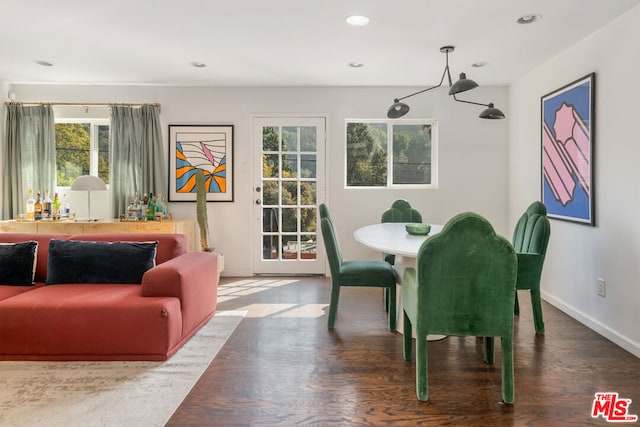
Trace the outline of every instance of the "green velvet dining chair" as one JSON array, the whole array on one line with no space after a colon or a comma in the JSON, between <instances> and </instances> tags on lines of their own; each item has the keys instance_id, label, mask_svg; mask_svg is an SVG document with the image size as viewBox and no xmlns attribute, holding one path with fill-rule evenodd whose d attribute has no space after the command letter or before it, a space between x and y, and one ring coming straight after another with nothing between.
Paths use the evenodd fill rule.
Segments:
<instances>
[{"instance_id":1,"label":"green velvet dining chair","mask_svg":"<svg viewBox=\"0 0 640 427\"><path fill-rule=\"evenodd\" d=\"M393 202L391 206L382 213L381 218L381 223L393 222L422 223L422 216L420 212L413 208L407 200L403 199L398 199ZM395 261L395 255L391 254L383 254L383 259L393 265Z\"/></svg>"},{"instance_id":2,"label":"green velvet dining chair","mask_svg":"<svg viewBox=\"0 0 640 427\"><path fill-rule=\"evenodd\" d=\"M357 286L385 288L389 293L389 303L394 308L396 304L396 293L397 275L393 267L388 263L382 260L343 260L335 227L327 206L321 203L319 210L321 221L321 227L324 244L330 268L332 285L328 318L328 328L333 330L335 323L341 286ZM396 330L396 315L395 310L391 310L388 316L389 328L392 332Z\"/></svg>"},{"instance_id":3,"label":"green velvet dining chair","mask_svg":"<svg viewBox=\"0 0 640 427\"><path fill-rule=\"evenodd\" d=\"M405 269L402 284L402 296L404 315L404 360L412 360L412 331L416 331L416 392L419 400L428 400L427 335L437 334L484 337L484 362L494 363L494 337L500 337L502 369L502 401L510 404L514 402L513 333L514 318L513 310L517 269L517 261L514 249L510 242L496 234L490 223L478 214L467 212L454 217L444 226L441 232L425 240L418 253L416 267Z\"/></svg>"},{"instance_id":4,"label":"green velvet dining chair","mask_svg":"<svg viewBox=\"0 0 640 427\"><path fill-rule=\"evenodd\" d=\"M516 290L529 290L533 312L535 332L539 334L545 334L540 292L540 281L550 235L550 226L545 205L539 201L533 201L517 222L514 232L512 241L518 260L518 272L516 286ZM516 292L514 307L514 314L519 316L520 308Z\"/></svg>"}]
</instances>

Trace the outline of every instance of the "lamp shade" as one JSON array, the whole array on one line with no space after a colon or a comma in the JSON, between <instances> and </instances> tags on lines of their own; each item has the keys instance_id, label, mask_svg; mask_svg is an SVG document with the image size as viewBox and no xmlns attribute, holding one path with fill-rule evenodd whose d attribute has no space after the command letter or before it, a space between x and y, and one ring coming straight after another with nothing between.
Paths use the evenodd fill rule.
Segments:
<instances>
[{"instance_id":1,"label":"lamp shade","mask_svg":"<svg viewBox=\"0 0 640 427\"><path fill-rule=\"evenodd\" d=\"M71 188L72 191L107 191L106 183L98 177L90 175L84 175L79 177L72 183Z\"/></svg>"},{"instance_id":2,"label":"lamp shade","mask_svg":"<svg viewBox=\"0 0 640 427\"><path fill-rule=\"evenodd\" d=\"M479 86L475 81L466 78L466 74L461 72L459 80L454 83L451 87L449 91L449 95L453 95L473 89Z\"/></svg>"},{"instance_id":3,"label":"lamp shade","mask_svg":"<svg viewBox=\"0 0 640 427\"><path fill-rule=\"evenodd\" d=\"M403 102L396 101L389 109L387 115L387 117L392 119L399 118L405 115L409 112L410 108L406 103L401 103Z\"/></svg>"},{"instance_id":4,"label":"lamp shade","mask_svg":"<svg viewBox=\"0 0 640 427\"><path fill-rule=\"evenodd\" d=\"M505 115L502 111L497 108L495 108L493 103L488 104L488 108L480 113L479 118L488 119L504 119Z\"/></svg>"}]
</instances>

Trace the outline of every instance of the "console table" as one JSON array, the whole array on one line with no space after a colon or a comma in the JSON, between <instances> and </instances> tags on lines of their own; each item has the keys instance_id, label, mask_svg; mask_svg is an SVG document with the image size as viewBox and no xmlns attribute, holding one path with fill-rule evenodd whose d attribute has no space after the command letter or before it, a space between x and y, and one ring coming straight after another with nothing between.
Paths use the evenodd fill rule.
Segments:
<instances>
[{"instance_id":1,"label":"console table","mask_svg":"<svg viewBox=\"0 0 640 427\"><path fill-rule=\"evenodd\" d=\"M71 234L104 233L168 233L183 234L187 237L189 249L192 252L196 251L195 228L195 224L193 220L136 221L119 221L117 218L112 220L86 221L51 221L47 220L37 221L18 221L14 220L0 221L0 232L5 233L58 233Z\"/></svg>"}]
</instances>

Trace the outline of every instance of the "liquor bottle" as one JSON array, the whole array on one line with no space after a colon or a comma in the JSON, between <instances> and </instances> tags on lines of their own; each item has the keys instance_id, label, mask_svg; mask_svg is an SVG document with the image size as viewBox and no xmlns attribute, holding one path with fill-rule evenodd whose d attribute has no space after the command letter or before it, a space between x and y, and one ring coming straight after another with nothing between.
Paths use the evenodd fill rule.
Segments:
<instances>
[{"instance_id":1,"label":"liquor bottle","mask_svg":"<svg viewBox=\"0 0 640 427\"><path fill-rule=\"evenodd\" d=\"M38 193L37 191L34 206L34 219L37 220L41 220L42 218L42 204L39 191Z\"/></svg>"},{"instance_id":2,"label":"liquor bottle","mask_svg":"<svg viewBox=\"0 0 640 427\"><path fill-rule=\"evenodd\" d=\"M153 193L149 193L149 195L147 207L147 219L150 220L155 220L156 207L155 196Z\"/></svg>"},{"instance_id":3,"label":"liquor bottle","mask_svg":"<svg viewBox=\"0 0 640 427\"><path fill-rule=\"evenodd\" d=\"M45 190L45 196L42 205L42 215L43 219L51 219L52 202L51 198L49 196L49 189Z\"/></svg>"},{"instance_id":4,"label":"liquor bottle","mask_svg":"<svg viewBox=\"0 0 640 427\"><path fill-rule=\"evenodd\" d=\"M52 216L54 220L58 220L60 216L60 209L61 205L59 199L59 197L57 191L54 195L54 199L52 203Z\"/></svg>"},{"instance_id":5,"label":"liquor bottle","mask_svg":"<svg viewBox=\"0 0 640 427\"><path fill-rule=\"evenodd\" d=\"M164 197L162 193L160 193L157 198L156 203L156 217L159 217L159 219L163 219L167 218L167 206L165 202Z\"/></svg>"},{"instance_id":6,"label":"liquor bottle","mask_svg":"<svg viewBox=\"0 0 640 427\"><path fill-rule=\"evenodd\" d=\"M136 198L135 197L130 200L130 204L128 205L126 218L133 221L138 219L138 207L136 202Z\"/></svg>"},{"instance_id":7,"label":"liquor bottle","mask_svg":"<svg viewBox=\"0 0 640 427\"><path fill-rule=\"evenodd\" d=\"M28 220L34 220L35 200L33 197L33 193L32 189L29 189L28 194L28 196L26 204L26 211L25 218Z\"/></svg>"}]
</instances>

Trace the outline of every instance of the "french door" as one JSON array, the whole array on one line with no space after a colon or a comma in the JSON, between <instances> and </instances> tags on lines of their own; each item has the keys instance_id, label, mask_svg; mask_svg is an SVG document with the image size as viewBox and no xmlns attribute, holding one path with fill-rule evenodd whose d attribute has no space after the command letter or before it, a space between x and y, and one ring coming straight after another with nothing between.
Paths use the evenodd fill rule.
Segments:
<instances>
[{"instance_id":1,"label":"french door","mask_svg":"<svg viewBox=\"0 0 640 427\"><path fill-rule=\"evenodd\" d=\"M253 266L254 274L325 274L325 251L319 247L320 226L317 206L324 201L325 187L325 151L326 119L322 117L253 117L254 162L254 183Z\"/></svg>"}]
</instances>

